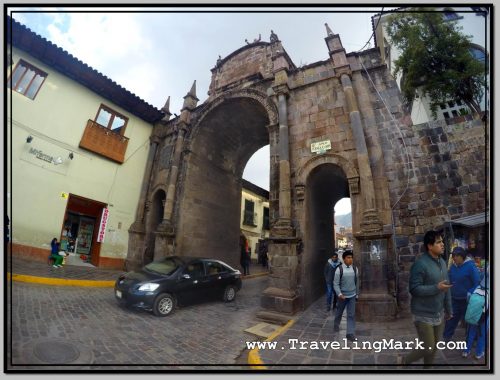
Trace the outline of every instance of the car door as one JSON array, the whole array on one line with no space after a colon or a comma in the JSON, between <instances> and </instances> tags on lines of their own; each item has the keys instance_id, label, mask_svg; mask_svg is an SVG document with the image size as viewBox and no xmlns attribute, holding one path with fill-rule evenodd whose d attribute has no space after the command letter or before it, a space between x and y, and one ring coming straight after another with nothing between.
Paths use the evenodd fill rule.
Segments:
<instances>
[{"instance_id":1,"label":"car door","mask_svg":"<svg viewBox=\"0 0 500 380\"><path fill-rule=\"evenodd\" d=\"M180 301L189 303L206 296L206 276L203 262L199 260L195 260L186 264L182 272L180 273L177 286L177 295Z\"/></svg>"},{"instance_id":2,"label":"car door","mask_svg":"<svg viewBox=\"0 0 500 380\"><path fill-rule=\"evenodd\" d=\"M207 284L207 292L212 296L217 296L224 293L223 292L225 288L228 283L227 273L227 269L217 261L206 260L205 265L208 279Z\"/></svg>"}]
</instances>

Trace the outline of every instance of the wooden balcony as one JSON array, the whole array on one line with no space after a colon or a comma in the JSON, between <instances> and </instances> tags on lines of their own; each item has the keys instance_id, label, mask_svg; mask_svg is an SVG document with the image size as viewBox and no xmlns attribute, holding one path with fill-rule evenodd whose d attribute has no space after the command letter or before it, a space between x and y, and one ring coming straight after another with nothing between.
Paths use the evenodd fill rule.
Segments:
<instances>
[{"instance_id":1,"label":"wooden balcony","mask_svg":"<svg viewBox=\"0 0 500 380\"><path fill-rule=\"evenodd\" d=\"M98 124L91 120L88 120L86 127L79 145L80 147L105 157L121 164L124 162L126 150L128 145L129 138L113 132L109 129Z\"/></svg>"}]
</instances>

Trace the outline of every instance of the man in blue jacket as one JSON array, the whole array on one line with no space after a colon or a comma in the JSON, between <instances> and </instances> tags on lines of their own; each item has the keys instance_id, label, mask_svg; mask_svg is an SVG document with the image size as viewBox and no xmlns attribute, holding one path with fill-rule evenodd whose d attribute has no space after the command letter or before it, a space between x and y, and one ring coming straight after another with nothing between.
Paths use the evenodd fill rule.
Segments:
<instances>
[{"instance_id":1,"label":"man in blue jacket","mask_svg":"<svg viewBox=\"0 0 500 380\"><path fill-rule=\"evenodd\" d=\"M453 286L451 289L451 296L453 313L453 317L446 322L443 338L446 341L450 341L458 324L465 314L467 306L467 294L472 292L479 285L480 279L480 275L475 263L471 258L467 257L464 249L460 247L456 247L452 252L453 262L449 271L449 277L450 281Z\"/></svg>"},{"instance_id":2,"label":"man in blue jacket","mask_svg":"<svg viewBox=\"0 0 500 380\"><path fill-rule=\"evenodd\" d=\"M424 357L424 368L429 368L433 364L436 351L436 344L442 337L444 326L444 322L452 317L452 310L451 299L449 290L452 286L449 282L446 262L442 257L444 250L444 244L441 234L432 230L425 233L424 238L424 244L426 251L415 262L410 269L409 288L411 296L411 310L419 340L423 343L424 349L415 349L405 356L398 356L398 364L407 365Z\"/></svg>"},{"instance_id":3,"label":"man in blue jacket","mask_svg":"<svg viewBox=\"0 0 500 380\"><path fill-rule=\"evenodd\" d=\"M340 259L339 261L337 252L334 252L331 257L327 262L324 269L324 274L326 285L327 292L326 297L326 301L327 305L326 310L328 313L331 309L336 307L337 300L337 296L333 289L334 272L337 266L341 264ZM332 305L332 297L333 299L333 308Z\"/></svg>"}]
</instances>

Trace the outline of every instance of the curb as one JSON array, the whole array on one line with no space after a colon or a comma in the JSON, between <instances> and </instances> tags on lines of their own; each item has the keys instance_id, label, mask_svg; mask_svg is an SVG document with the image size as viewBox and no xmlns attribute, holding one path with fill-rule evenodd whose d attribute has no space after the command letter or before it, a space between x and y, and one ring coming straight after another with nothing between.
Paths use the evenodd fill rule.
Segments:
<instances>
[{"instance_id":1,"label":"curb","mask_svg":"<svg viewBox=\"0 0 500 380\"><path fill-rule=\"evenodd\" d=\"M265 276L269 274L268 272L261 272L263 273L258 273L251 275L242 275L241 278L243 280L256 278Z\"/></svg>"},{"instance_id":2,"label":"curb","mask_svg":"<svg viewBox=\"0 0 500 380\"><path fill-rule=\"evenodd\" d=\"M115 285L115 280L73 280L65 278L43 277L26 275L24 274L11 274L9 271L7 274L7 280L10 280L12 277L12 281L25 282L29 282L35 284L53 285L64 286L81 286L101 288L113 288ZM266 276L268 275L267 271L262 273L258 273L246 276L242 276L241 280L250 280L254 278Z\"/></svg>"},{"instance_id":3,"label":"curb","mask_svg":"<svg viewBox=\"0 0 500 380\"><path fill-rule=\"evenodd\" d=\"M7 279L10 280L20 282L35 283L48 285L69 286L96 287L114 287L115 281L113 280L80 280L68 279L54 278L40 277L27 275L15 274L7 273Z\"/></svg>"},{"instance_id":4,"label":"curb","mask_svg":"<svg viewBox=\"0 0 500 380\"><path fill-rule=\"evenodd\" d=\"M260 357L258 348L254 348L249 352L248 357L248 363L251 369L258 370L266 370L269 368L263 364L265 364ZM285 325L281 327L268 337L263 342L271 341L283 333L287 330L293 325L295 321L291 318Z\"/></svg>"},{"instance_id":5,"label":"curb","mask_svg":"<svg viewBox=\"0 0 500 380\"><path fill-rule=\"evenodd\" d=\"M42 277L27 275L15 274L7 273L7 278L8 280L12 279L12 281L32 283L61 286L71 286L94 287L114 287L115 281L113 280L82 280L72 279L52 278ZM261 277L268 275L268 272L258 273L259 274L250 275L242 277L242 280L246 280Z\"/></svg>"}]
</instances>

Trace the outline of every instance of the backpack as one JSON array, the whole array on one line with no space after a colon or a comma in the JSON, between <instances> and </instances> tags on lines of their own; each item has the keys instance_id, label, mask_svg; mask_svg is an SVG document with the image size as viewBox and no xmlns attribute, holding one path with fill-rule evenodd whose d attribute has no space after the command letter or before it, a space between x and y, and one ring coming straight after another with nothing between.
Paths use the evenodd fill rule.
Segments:
<instances>
[{"instance_id":1,"label":"backpack","mask_svg":"<svg viewBox=\"0 0 500 380\"><path fill-rule=\"evenodd\" d=\"M483 314L485 303L485 296L474 292L470 297L467 307L464 320L469 324L473 325L477 325L480 321Z\"/></svg>"},{"instance_id":2,"label":"backpack","mask_svg":"<svg viewBox=\"0 0 500 380\"><path fill-rule=\"evenodd\" d=\"M343 273L343 265L341 264L335 268L333 276L334 276L335 279L335 273L338 268L340 272L339 277L339 287L341 284ZM354 269L355 279L355 285L357 285L357 267L353 265L352 264L353 271Z\"/></svg>"}]
</instances>

